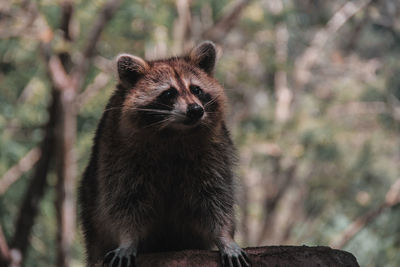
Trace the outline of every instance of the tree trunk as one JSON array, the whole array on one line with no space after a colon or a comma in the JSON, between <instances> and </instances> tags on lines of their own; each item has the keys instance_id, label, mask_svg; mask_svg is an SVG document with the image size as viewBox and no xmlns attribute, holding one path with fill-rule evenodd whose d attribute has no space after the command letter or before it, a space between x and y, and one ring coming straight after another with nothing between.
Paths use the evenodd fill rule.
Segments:
<instances>
[{"instance_id":1,"label":"tree trunk","mask_svg":"<svg viewBox=\"0 0 400 267\"><path fill-rule=\"evenodd\" d=\"M24 199L17 220L15 233L10 247L19 250L23 262L29 242L31 230L34 224L35 219L39 209L40 201L44 195L47 184L47 174L49 170L51 161L54 157L54 152L55 135L54 130L58 115L58 98L54 95L55 90L53 90L53 99L48 109L49 121L47 124L45 132L45 136L40 146L41 156L37 164L26 192L24 195Z\"/></svg>"},{"instance_id":2,"label":"tree trunk","mask_svg":"<svg viewBox=\"0 0 400 267\"><path fill-rule=\"evenodd\" d=\"M58 180L57 185L57 194L56 205L58 229L57 236L57 267L65 267L69 266L70 252L75 233L75 189L76 165L74 145L76 141L76 123L75 100L75 90L72 88L60 91L58 95L59 99L59 107L60 111L57 123L56 156L56 168Z\"/></svg>"},{"instance_id":3,"label":"tree trunk","mask_svg":"<svg viewBox=\"0 0 400 267\"><path fill-rule=\"evenodd\" d=\"M321 266L340 267L344 266L351 267L355 267L359 266L355 257L350 253L344 251L336 250L326 247L289 246L273 246L269 247L260 247L246 248L245 250L248 254L253 266L261 266L266 267L270 266L289 267L296 266L313 267ZM205 266L210 267L216 267L220 266L220 257L218 251L185 250L184 251L164 253L148 254L139 255L137 261L137 265L144 267L148 266L155 267L159 266L168 267L188 266L195 267Z\"/></svg>"}]
</instances>

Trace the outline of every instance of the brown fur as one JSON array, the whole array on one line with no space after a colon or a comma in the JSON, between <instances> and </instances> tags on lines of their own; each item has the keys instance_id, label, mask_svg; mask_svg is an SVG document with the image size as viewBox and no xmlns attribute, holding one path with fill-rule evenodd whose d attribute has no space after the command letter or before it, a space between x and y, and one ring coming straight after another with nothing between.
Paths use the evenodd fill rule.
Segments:
<instances>
[{"instance_id":1,"label":"brown fur","mask_svg":"<svg viewBox=\"0 0 400 267\"><path fill-rule=\"evenodd\" d=\"M187 249L211 249L215 244L219 248L223 262L242 262L242 266L246 266L246 254L233 242L234 224L234 187L233 170L235 159L235 151L224 122L226 99L223 88L212 76L215 59L215 46L207 41L194 49L188 56L148 62L130 55L121 55L118 60L120 83L110 100L97 129L91 160L85 172L80 191L81 213L88 257L88 267L101 262L106 254L105 262L115 263L123 260L122 266L134 266L135 253L165 251ZM189 111L192 106L196 106L195 119L188 121ZM195 94L193 85L201 88L203 93ZM172 100L169 95L164 96L169 89L175 96ZM203 109L205 114L200 113L199 109Z\"/></svg>"}]
</instances>

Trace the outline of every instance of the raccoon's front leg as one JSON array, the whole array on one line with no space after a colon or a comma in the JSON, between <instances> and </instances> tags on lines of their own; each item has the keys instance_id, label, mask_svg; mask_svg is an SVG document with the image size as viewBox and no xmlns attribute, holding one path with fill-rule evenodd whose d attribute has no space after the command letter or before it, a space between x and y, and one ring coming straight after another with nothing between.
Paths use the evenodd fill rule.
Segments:
<instances>
[{"instance_id":1,"label":"raccoon's front leg","mask_svg":"<svg viewBox=\"0 0 400 267\"><path fill-rule=\"evenodd\" d=\"M149 214L145 214L136 209L129 209L122 213L116 213L117 218L121 218L120 215L123 214L125 215L125 220L119 224L114 225L115 228L111 231L116 234L117 240L115 246L119 246L106 253L103 260L103 266L112 267L136 267L136 257L139 243L144 237L147 233L147 228L146 226L150 224ZM128 211L132 212L136 216L129 216ZM138 206L143 207L143 202L141 206L137 203Z\"/></svg>"},{"instance_id":2,"label":"raccoon's front leg","mask_svg":"<svg viewBox=\"0 0 400 267\"><path fill-rule=\"evenodd\" d=\"M208 225L208 228L203 228L204 230L211 229L210 236L217 247L219 251L221 259L221 267L247 267L251 266L250 260L246 252L235 242L233 238L234 234L234 223L229 214L223 214L217 217L217 213L210 210L208 214L216 215L212 220L203 221L203 227Z\"/></svg>"},{"instance_id":3,"label":"raccoon's front leg","mask_svg":"<svg viewBox=\"0 0 400 267\"><path fill-rule=\"evenodd\" d=\"M103 262L103 266L114 267L118 266L119 267L136 267L136 261L137 249L138 241L132 238L125 236L120 238L121 241L119 247L113 250L108 252L105 256Z\"/></svg>"},{"instance_id":4,"label":"raccoon's front leg","mask_svg":"<svg viewBox=\"0 0 400 267\"><path fill-rule=\"evenodd\" d=\"M221 258L221 265L224 267L247 267L251 266L250 260L246 252L235 242L231 236L227 231L223 231L216 239L216 244L219 250Z\"/></svg>"},{"instance_id":5,"label":"raccoon's front leg","mask_svg":"<svg viewBox=\"0 0 400 267\"><path fill-rule=\"evenodd\" d=\"M136 266L135 261L139 242L143 239L147 232L147 226L150 225L153 220L154 216L152 209L151 210L152 203L147 194L140 194L139 191L146 192L146 190L138 186L132 188L128 186L122 187L108 194L109 200L104 199L105 214L107 215L107 222L109 222L108 230L110 231L110 234L114 236L113 243L115 247L104 255L103 262L106 267L132 267Z\"/></svg>"}]
</instances>

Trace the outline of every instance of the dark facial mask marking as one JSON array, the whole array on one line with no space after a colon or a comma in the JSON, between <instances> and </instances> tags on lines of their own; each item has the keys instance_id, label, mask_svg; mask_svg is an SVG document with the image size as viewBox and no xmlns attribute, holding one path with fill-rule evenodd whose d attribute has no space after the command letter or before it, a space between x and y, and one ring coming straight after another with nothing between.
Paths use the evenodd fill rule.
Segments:
<instances>
[{"instance_id":1,"label":"dark facial mask marking","mask_svg":"<svg viewBox=\"0 0 400 267\"><path fill-rule=\"evenodd\" d=\"M140 125L147 125L154 124L161 121L165 119L169 116L168 111L172 111L174 102L178 94L177 88L171 87L159 95L154 102L140 108L138 112ZM165 111L165 113L162 112Z\"/></svg>"}]
</instances>

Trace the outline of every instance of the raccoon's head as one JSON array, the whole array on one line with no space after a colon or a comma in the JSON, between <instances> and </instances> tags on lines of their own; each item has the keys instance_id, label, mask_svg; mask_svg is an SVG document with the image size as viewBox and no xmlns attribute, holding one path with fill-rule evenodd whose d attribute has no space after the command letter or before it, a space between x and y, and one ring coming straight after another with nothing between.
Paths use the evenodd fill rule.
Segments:
<instances>
[{"instance_id":1,"label":"raccoon's head","mask_svg":"<svg viewBox=\"0 0 400 267\"><path fill-rule=\"evenodd\" d=\"M148 61L132 55L122 54L117 59L118 72L121 86L127 91L123 107L122 124L133 128L137 130L146 129L153 131L160 131L170 129L182 131L192 129L213 129L223 120L226 97L223 89L212 76L216 60L216 48L212 42L207 41L202 43L185 56L162 60Z\"/></svg>"}]
</instances>

